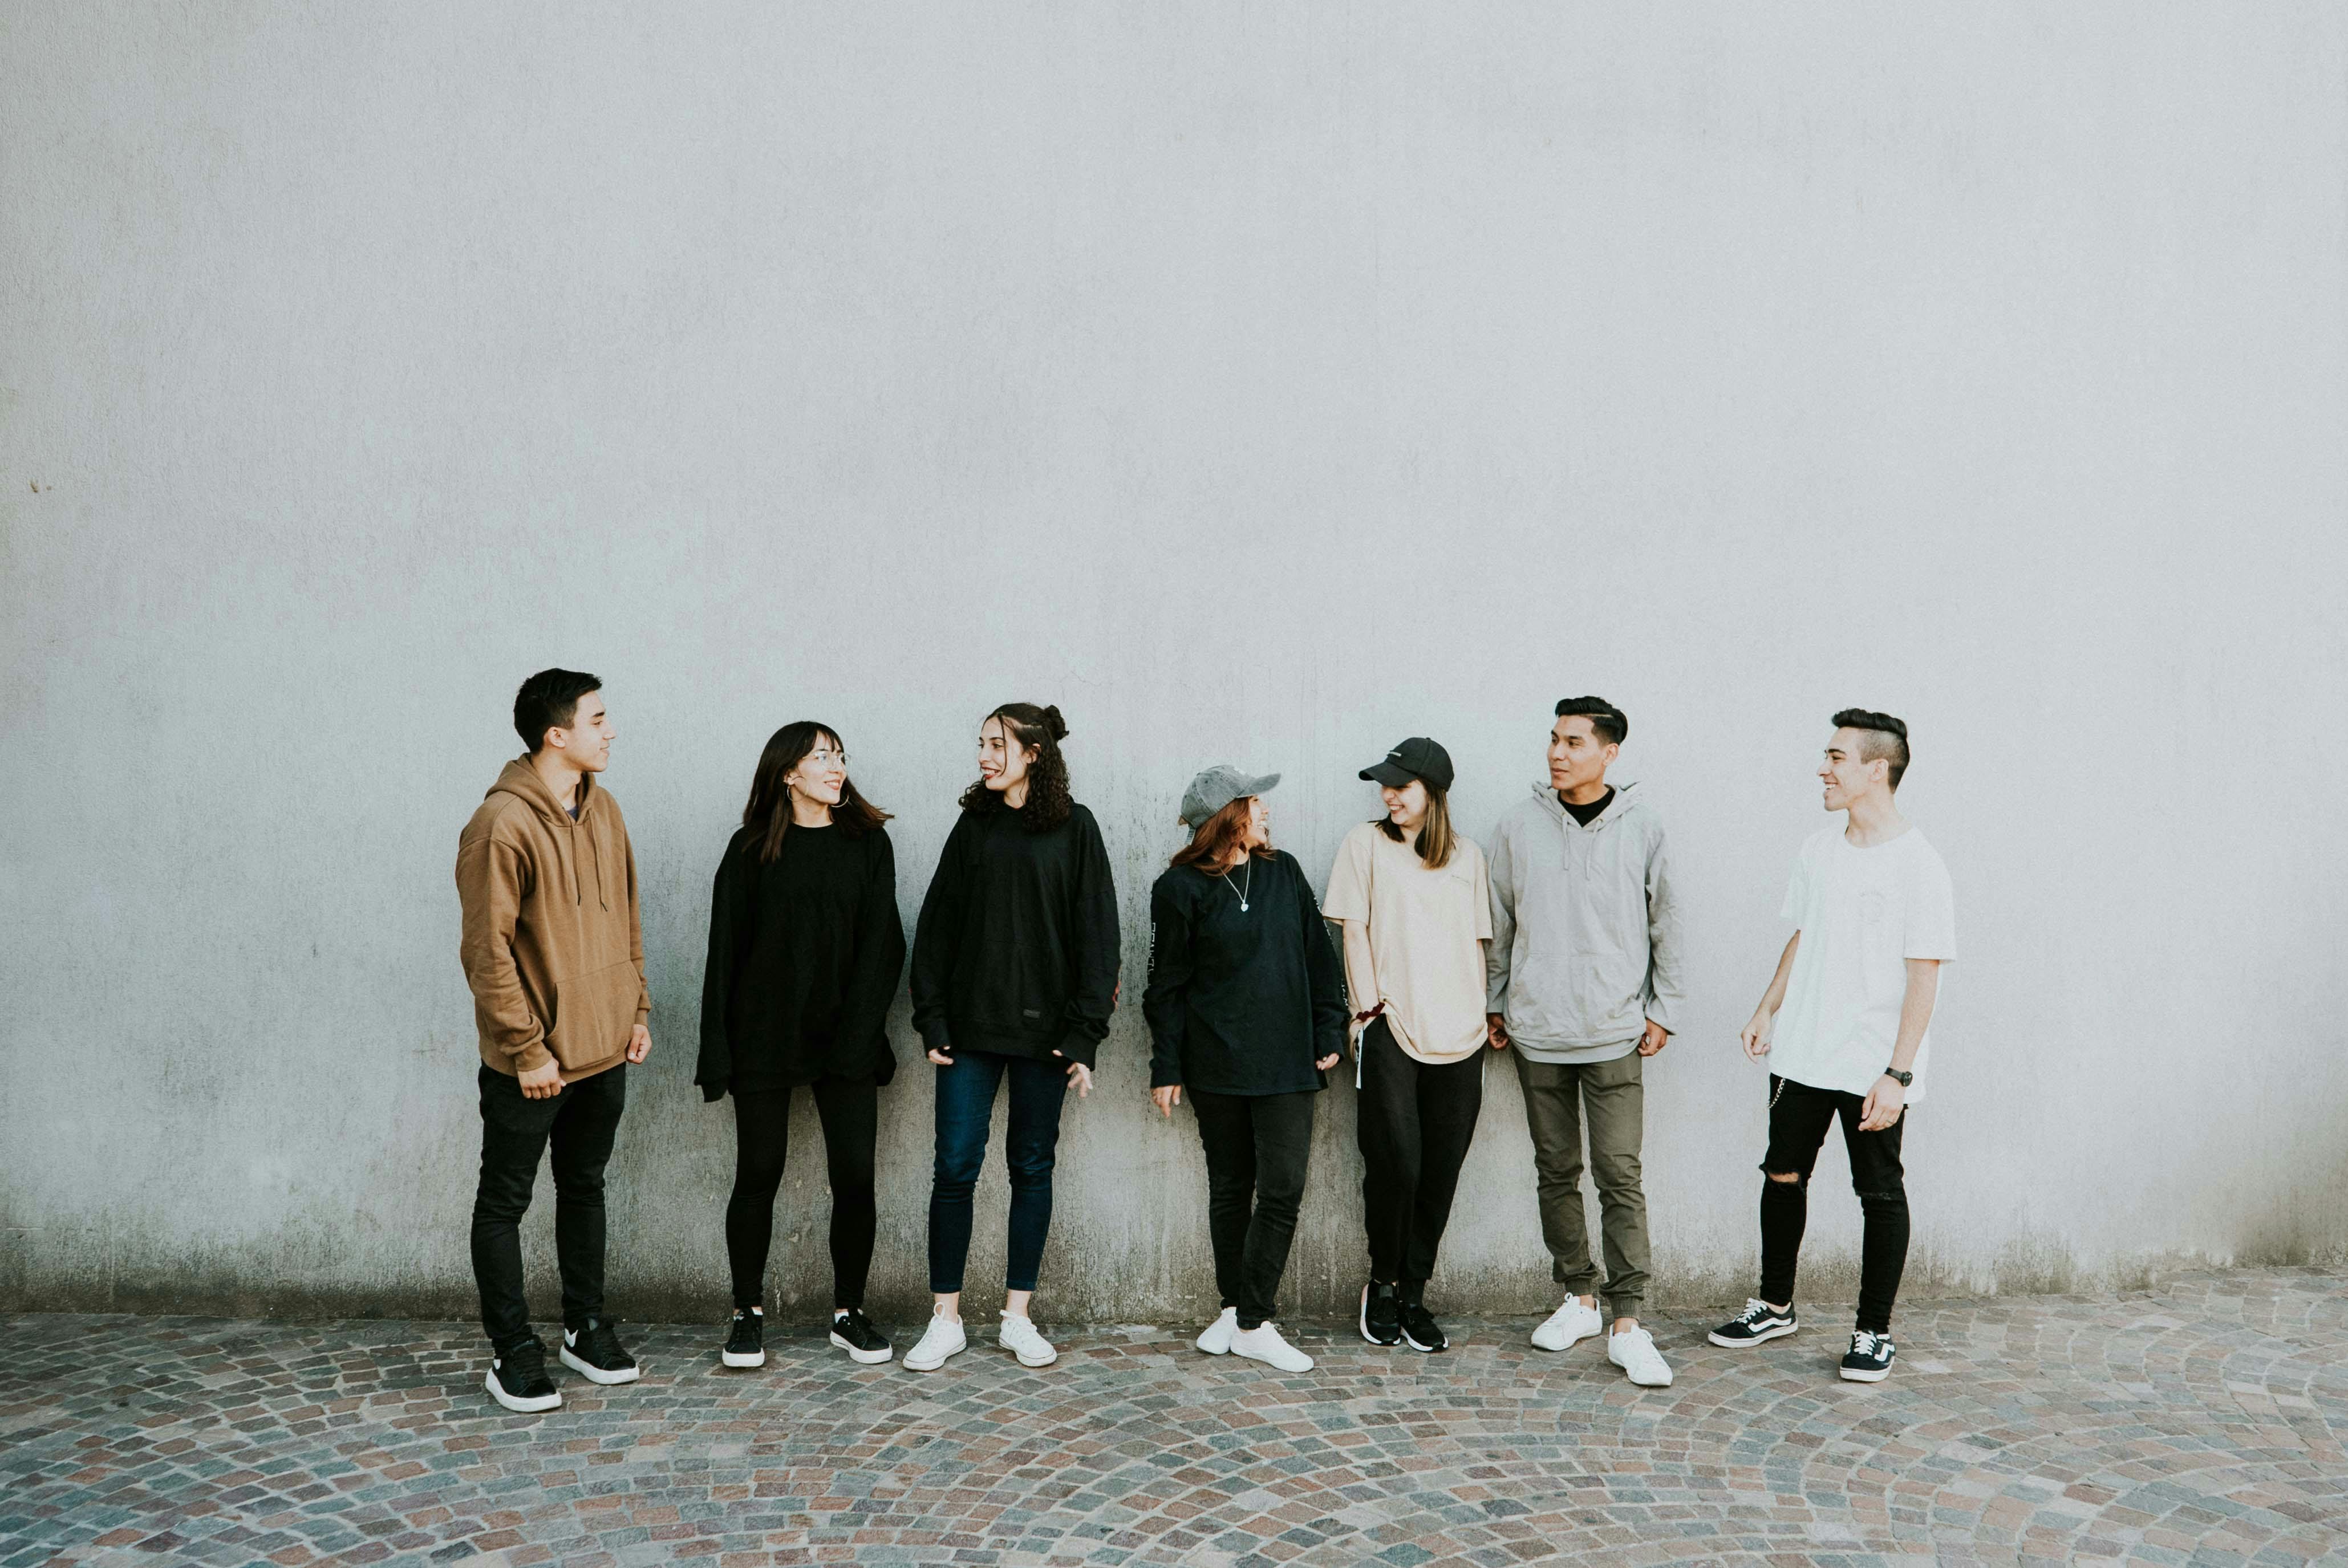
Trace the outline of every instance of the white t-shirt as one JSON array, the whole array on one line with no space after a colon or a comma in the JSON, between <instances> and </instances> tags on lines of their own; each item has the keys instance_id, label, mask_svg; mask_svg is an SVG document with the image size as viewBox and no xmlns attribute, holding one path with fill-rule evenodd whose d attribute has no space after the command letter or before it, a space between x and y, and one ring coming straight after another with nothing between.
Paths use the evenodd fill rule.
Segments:
<instances>
[{"instance_id":1,"label":"white t-shirt","mask_svg":"<svg viewBox=\"0 0 2348 1568\"><path fill-rule=\"evenodd\" d=\"M1374 822L1354 826L1341 843L1321 908L1326 919L1365 921L1385 1019L1398 1046L1413 1059L1430 1063L1455 1062L1486 1046L1485 948L1492 934L1488 864L1478 845L1456 834L1452 854L1444 867L1430 870L1409 844L1392 840ZM1350 1003L1356 1012L1367 1010L1373 1002L1356 997Z\"/></svg>"},{"instance_id":2,"label":"white t-shirt","mask_svg":"<svg viewBox=\"0 0 2348 1568\"><path fill-rule=\"evenodd\" d=\"M1864 1095L1891 1062L1906 989L1905 959L1954 959L1952 890L1945 864L1913 825L1892 840L1863 850L1849 844L1841 826L1832 826L1807 839L1797 857L1782 911L1799 929L1800 938L1766 1062L1772 1071L1804 1085ZM1911 1105L1924 1098L1930 1046L1929 1028L1910 1069L1915 1078L1905 1098ZM1944 969L1938 997L1947 997Z\"/></svg>"}]
</instances>

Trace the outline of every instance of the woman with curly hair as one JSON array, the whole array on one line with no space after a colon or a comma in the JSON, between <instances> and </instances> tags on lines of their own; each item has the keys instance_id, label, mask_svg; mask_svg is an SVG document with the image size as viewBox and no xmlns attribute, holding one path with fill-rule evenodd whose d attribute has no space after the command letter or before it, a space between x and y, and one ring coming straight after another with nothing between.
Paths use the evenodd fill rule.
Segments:
<instances>
[{"instance_id":1,"label":"woman with curly hair","mask_svg":"<svg viewBox=\"0 0 2348 1568\"><path fill-rule=\"evenodd\" d=\"M997 707L979 728L979 779L968 787L917 920L911 974L913 1021L936 1068L935 1162L929 1220L929 1264L934 1316L904 1365L928 1372L967 1347L959 1305L972 1227L973 1192L983 1165L996 1091L1009 1079L1009 1112L1004 1151L1011 1189L1004 1307L997 1342L1029 1368L1051 1364L1057 1352L1036 1330L1028 1310L1052 1212L1052 1178L1064 1094L1072 1084L1084 1098L1116 999L1120 941L1116 895L1103 839L1091 812L1072 800L1060 743L1069 732L1057 708L1014 702Z\"/></svg>"}]
</instances>

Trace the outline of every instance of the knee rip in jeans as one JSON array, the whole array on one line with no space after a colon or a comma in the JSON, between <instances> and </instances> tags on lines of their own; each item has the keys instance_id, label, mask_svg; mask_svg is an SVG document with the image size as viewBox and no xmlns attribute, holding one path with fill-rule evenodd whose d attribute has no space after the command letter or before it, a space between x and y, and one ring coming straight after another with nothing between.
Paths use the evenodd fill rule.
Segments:
<instances>
[{"instance_id":1,"label":"knee rip in jeans","mask_svg":"<svg viewBox=\"0 0 2348 1568\"><path fill-rule=\"evenodd\" d=\"M1760 1167L1768 1181L1774 1184L1807 1187L1807 1173L1796 1172L1780 1173L1768 1170L1766 1163Z\"/></svg>"},{"instance_id":2,"label":"knee rip in jeans","mask_svg":"<svg viewBox=\"0 0 2348 1568\"><path fill-rule=\"evenodd\" d=\"M1863 1204L1873 1204L1896 1203L1905 1204L1904 1186L1894 1186L1887 1189L1859 1189L1857 1194Z\"/></svg>"}]
</instances>

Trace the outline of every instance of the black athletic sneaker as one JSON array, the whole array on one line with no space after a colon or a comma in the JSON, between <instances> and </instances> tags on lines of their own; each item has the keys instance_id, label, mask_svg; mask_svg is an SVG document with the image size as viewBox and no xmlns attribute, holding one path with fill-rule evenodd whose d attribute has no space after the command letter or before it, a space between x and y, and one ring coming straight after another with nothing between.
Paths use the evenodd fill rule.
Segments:
<instances>
[{"instance_id":1,"label":"black athletic sneaker","mask_svg":"<svg viewBox=\"0 0 2348 1568\"><path fill-rule=\"evenodd\" d=\"M1373 1283L1364 1286L1360 1316L1360 1333L1368 1343L1382 1346L1392 1346L1401 1342L1403 1335L1399 1304L1394 1285Z\"/></svg>"},{"instance_id":2,"label":"black athletic sneaker","mask_svg":"<svg viewBox=\"0 0 2348 1568\"><path fill-rule=\"evenodd\" d=\"M560 1358L562 1363L599 1385L614 1385L633 1382L639 1378L639 1365L622 1344L610 1320L591 1317L584 1330L565 1329Z\"/></svg>"},{"instance_id":3,"label":"black athletic sneaker","mask_svg":"<svg viewBox=\"0 0 2348 1568\"><path fill-rule=\"evenodd\" d=\"M1748 1299L1744 1311L1707 1335L1712 1344L1731 1348L1755 1345L1796 1332L1798 1327L1797 1317L1791 1306L1780 1310L1756 1299Z\"/></svg>"},{"instance_id":4,"label":"black athletic sneaker","mask_svg":"<svg viewBox=\"0 0 2348 1568\"><path fill-rule=\"evenodd\" d=\"M527 1414L559 1408L563 1400L547 1371L543 1343L534 1336L493 1357L492 1365L485 1378L485 1387L496 1400L507 1409Z\"/></svg>"},{"instance_id":5,"label":"black athletic sneaker","mask_svg":"<svg viewBox=\"0 0 2348 1568\"><path fill-rule=\"evenodd\" d=\"M880 1333L860 1308L851 1308L834 1317L829 1332L829 1344L847 1351L854 1361L871 1366L890 1361L894 1354L891 1341Z\"/></svg>"},{"instance_id":6,"label":"black athletic sneaker","mask_svg":"<svg viewBox=\"0 0 2348 1568\"><path fill-rule=\"evenodd\" d=\"M1865 1382L1879 1382L1887 1378L1896 1354L1896 1349L1890 1337L1856 1329L1852 1335L1850 1348L1840 1362L1840 1376L1843 1379Z\"/></svg>"},{"instance_id":7,"label":"black athletic sneaker","mask_svg":"<svg viewBox=\"0 0 2348 1568\"><path fill-rule=\"evenodd\" d=\"M766 1358L763 1347L763 1317L757 1309L737 1307L733 1318L728 1337L721 1352L721 1364L730 1368L756 1368L763 1366Z\"/></svg>"},{"instance_id":8,"label":"black athletic sneaker","mask_svg":"<svg viewBox=\"0 0 2348 1568\"><path fill-rule=\"evenodd\" d=\"M1437 1353L1447 1349L1448 1342L1444 1331L1414 1289L1401 1295L1398 1304L1402 1331L1405 1342L1415 1350L1426 1353Z\"/></svg>"}]
</instances>

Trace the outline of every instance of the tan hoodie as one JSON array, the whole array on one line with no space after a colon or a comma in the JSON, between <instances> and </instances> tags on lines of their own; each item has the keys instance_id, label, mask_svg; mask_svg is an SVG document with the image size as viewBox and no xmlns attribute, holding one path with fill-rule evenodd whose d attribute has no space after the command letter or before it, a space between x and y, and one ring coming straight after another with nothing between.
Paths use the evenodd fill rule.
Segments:
<instances>
[{"instance_id":1,"label":"tan hoodie","mask_svg":"<svg viewBox=\"0 0 2348 1568\"><path fill-rule=\"evenodd\" d=\"M615 800L588 775L581 776L579 820L574 821L524 757L509 763L460 835L455 874L463 911L460 958L475 1000L480 1060L509 1076L558 1061L566 1081L594 1075L622 1062L633 1027L648 1020L635 870L624 821Z\"/></svg>"}]
</instances>

